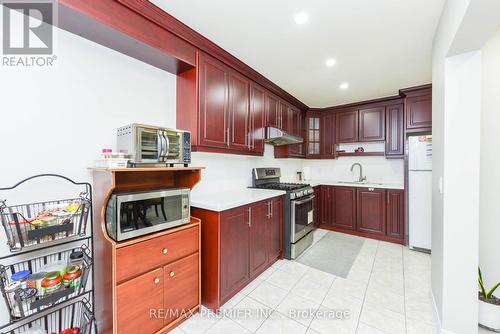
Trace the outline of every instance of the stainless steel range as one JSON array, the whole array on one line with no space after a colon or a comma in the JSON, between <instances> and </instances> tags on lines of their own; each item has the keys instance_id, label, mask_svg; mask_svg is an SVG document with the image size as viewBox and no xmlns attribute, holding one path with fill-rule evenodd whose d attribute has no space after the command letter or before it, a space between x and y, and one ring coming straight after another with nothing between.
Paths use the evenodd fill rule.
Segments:
<instances>
[{"instance_id":1,"label":"stainless steel range","mask_svg":"<svg viewBox=\"0 0 500 334\"><path fill-rule=\"evenodd\" d=\"M312 188L309 184L286 183L280 182L281 173L280 168L254 168L252 173L253 187L263 189L281 190L286 191L284 206L284 257L288 259L295 259L312 244L313 240L312 231L314 229L313 224L314 211L313 206L314 193Z\"/></svg>"}]
</instances>

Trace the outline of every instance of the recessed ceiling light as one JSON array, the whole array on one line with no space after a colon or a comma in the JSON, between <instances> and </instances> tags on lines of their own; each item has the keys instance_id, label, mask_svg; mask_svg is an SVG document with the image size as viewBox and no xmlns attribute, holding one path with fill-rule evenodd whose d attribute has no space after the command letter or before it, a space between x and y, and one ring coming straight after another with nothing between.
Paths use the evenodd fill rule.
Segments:
<instances>
[{"instance_id":1,"label":"recessed ceiling light","mask_svg":"<svg viewBox=\"0 0 500 334\"><path fill-rule=\"evenodd\" d=\"M327 59L325 63L327 67L332 67L336 64L336 60L332 58L328 58L330 59Z\"/></svg>"},{"instance_id":2,"label":"recessed ceiling light","mask_svg":"<svg viewBox=\"0 0 500 334\"><path fill-rule=\"evenodd\" d=\"M300 25L306 23L308 21L309 15L305 12L300 12L296 14L294 18L295 22Z\"/></svg>"},{"instance_id":3,"label":"recessed ceiling light","mask_svg":"<svg viewBox=\"0 0 500 334\"><path fill-rule=\"evenodd\" d=\"M339 87L341 88L339 89L345 90L349 88L349 83L343 82L345 83L341 83Z\"/></svg>"}]
</instances>

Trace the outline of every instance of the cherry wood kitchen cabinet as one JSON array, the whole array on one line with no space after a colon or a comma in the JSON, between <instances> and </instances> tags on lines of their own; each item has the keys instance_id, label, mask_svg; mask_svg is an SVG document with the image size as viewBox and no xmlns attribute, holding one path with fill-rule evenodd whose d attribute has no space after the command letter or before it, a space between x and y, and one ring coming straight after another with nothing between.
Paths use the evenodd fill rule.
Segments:
<instances>
[{"instance_id":1,"label":"cherry wood kitchen cabinet","mask_svg":"<svg viewBox=\"0 0 500 334\"><path fill-rule=\"evenodd\" d=\"M385 141L385 106L380 106L378 107L363 108L359 110L359 136L358 140L361 142L378 141Z\"/></svg>"},{"instance_id":2,"label":"cherry wood kitchen cabinet","mask_svg":"<svg viewBox=\"0 0 500 334\"><path fill-rule=\"evenodd\" d=\"M229 69L220 62L213 58L200 53L199 60L199 106L200 126L199 145L207 147L229 148L229 73Z\"/></svg>"},{"instance_id":3,"label":"cherry wood kitchen cabinet","mask_svg":"<svg viewBox=\"0 0 500 334\"><path fill-rule=\"evenodd\" d=\"M192 207L192 215L202 220L202 304L208 308L218 309L233 296L282 256L283 248L283 198L281 196L219 212Z\"/></svg>"},{"instance_id":4,"label":"cherry wood kitchen cabinet","mask_svg":"<svg viewBox=\"0 0 500 334\"><path fill-rule=\"evenodd\" d=\"M321 113L308 112L306 119L305 130L306 134L305 138L306 144L306 157L311 158L317 158L321 157L321 148L323 129L321 122Z\"/></svg>"},{"instance_id":5,"label":"cherry wood kitchen cabinet","mask_svg":"<svg viewBox=\"0 0 500 334\"><path fill-rule=\"evenodd\" d=\"M357 222L356 231L380 235L385 235L386 231L386 189L364 188L357 188L356 192Z\"/></svg>"},{"instance_id":6,"label":"cherry wood kitchen cabinet","mask_svg":"<svg viewBox=\"0 0 500 334\"><path fill-rule=\"evenodd\" d=\"M266 114L266 126L276 127L281 129L282 125L281 109L280 107L279 98L267 92L265 99L266 99L265 116Z\"/></svg>"},{"instance_id":7,"label":"cherry wood kitchen cabinet","mask_svg":"<svg viewBox=\"0 0 500 334\"><path fill-rule=\"evenodd\" d=\"M324 227L325 226L331 226L333 217L332 216L333 203L331 202L332 194L332 186L321 185L320 188L320 202L319 200L320 208L320 226Z\"/></svg>"},{"instance_id":8,"label":"cherry wood kitchen cabinet","mask_svg":"<svg viewBox=\"0 0 500 334\"><path fill-rule=\"evenodd\" d=\"M191 189L201 178L201 168L178 168L93 169L93 220L95 260L93 274L97 283L94 287L94 305L97 316L97 328L100 333L127 334L139 333L150 334L170 331L192 314L198 312L201 305L201 271L200 264L201 232L200 221L194 218L187 224L128 240L117 242L108 235L103 215L110 195L115 192L136 191L146 191L154 189L187 187Z\"/></svg>"},{"instance_id":9,"label":"cherry wood kitchen cabinet","mask_svg":"<svg viewBox=\"0 0 500 334\"><path fill-rule=\"evenodd\" d=\"M432 88L430 84L423 86L400 90L400 94L405 97L405 107L406 133L431 132L432 130Z\"/></svg>"},{"instance_id":10,"label":"cherry wood kitchen cabinet","mask_svg":"<svg viewBox=\"0 0 500 334\"><path fill-rule=\"evenodd\" d=\"M358 135L359 115L358 110L350 110L346 111L341 111L336 113L335 139L335 143L343 143L358 142Z\"/></svg>"},{"instance_id":11,"label":"cherry wood kitchen cabinet","mask_svg":"<svg viewBox=\"0 0 500 334\"><path fill-rule=\"evenodd\" d=\"M221 217L220 226L221 239L220 246L220 253L221 297L225 298L242 288L248 281L250 277L250 218L250 207L240 207L224 212ZM259 229L258 225L254 224L254 229Z\"/></svg>"},{"instance_id":12,"label":"cherry wood kitchen cabinet","mask_svg":"<svg viewBox=\"0 0 500 334\"><path fill-rule=\"evenodd\" d=\"M230 148L238 150L248 150L250 147L250 136L251 132L250 125L250 101L249 92L250 82L245 78L233 72L230 72L229 77L229 123L226 131L227 131L229 139L228 144ZM213 123L210 120L209 123Z\"/></svg>"},{"instance_id":13,"label":"cherry wood kitchen cabinet","mask_svg":"<svg viewBox=\"0 0 500 334\"><path fill-rule=\"evenodd\" d=\"M386 158L403 158L404 154L404 142L405 138L404 131L404 106L401 102L397 104L393 104L386 107L386 137L385 154Z\"/></svg>"},{"instance_id":14,"label":"cherry wood kitchen cabinet","mask_svg":"<svg viewBox=\"0 0 500 334\"><path fill-rule=\"evenodd\" d=\"M331 204L331 225L334 227L338 227L343 229L354 230L356 229L356 188L348 187L344 187L332 186L330 192Z\"/></svg>"},{"instance_id":15,"label":"cherry wood kitchen cabinet","mask_svg":"<svg viewBox=\"0 0 500 334\"><path fill-rule=\"evenodd\" d=\"M387 195L386 206L387 204L386 230L387 236L400 240L404 239L404 190L395 190L389 189L387 191Z\"/></svg>"},{"instance_id":16,"label":"cherry wood kitchen cabinet","mask_svg":"<svg viewBox=\"0 0 500 334\"><path fill-rule=\"evenodd\" d=\"M314 219L313 223L315 228L319 227L321 219L321 201L322 195L321 190L321 186L315 186L314 188L313 186L314 196L315 196L313 200L314 215L313 219Z\"/></svg>"},{"instance_id":17,"label":"cherry wood kitchen cabinet","mask_svg":"<svg viewBox=\"0 0 500 334\"><path fill-rule=\"evenodd\" d=\"M335 135L335 121L336 117L335 113L328 112L322 115L321 122L323 130L321 136L321 156L325 158L335 158L336 154Z\"/></svg>"},{"instance_id":18,"label":"cherry wood kitchen cabinet","mask_svg":"<svg viewBox=\"0 0 500 334\"><path fill-rule=\"evenodd\" d=\"M265 128L264 124L265 118L265 99L266 93L264 89L257 85L251 82L250 91L250 129L249 133L250 147L250 151L258 153L263 154L264 150Z\"/></svg>"}]
</instances>

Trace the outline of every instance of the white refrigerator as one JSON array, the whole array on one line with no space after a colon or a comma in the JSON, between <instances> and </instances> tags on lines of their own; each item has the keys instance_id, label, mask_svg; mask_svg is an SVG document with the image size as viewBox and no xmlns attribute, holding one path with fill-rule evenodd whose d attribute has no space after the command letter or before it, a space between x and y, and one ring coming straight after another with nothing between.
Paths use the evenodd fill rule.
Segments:
<instances>
[{"instance_id":1,"label":"white refrigerator","mask_svg":"<svg viewBox=\"0 0 500 334\"><path fill-rule=\"evenodd\" d=\"M409 170L408 177L408 228L409 246L411 249L430 252L431 248L431 233L432 211L432 136L428 135L426 136L411 136L408 141L409 149L408 166Z\"/></svg>"}]
</instances>

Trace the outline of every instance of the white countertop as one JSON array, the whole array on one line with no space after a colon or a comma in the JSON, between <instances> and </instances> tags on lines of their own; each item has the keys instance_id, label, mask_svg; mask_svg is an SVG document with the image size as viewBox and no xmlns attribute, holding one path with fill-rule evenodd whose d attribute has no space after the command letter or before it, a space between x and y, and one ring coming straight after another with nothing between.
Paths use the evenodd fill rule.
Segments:
<instances>
[{"instance_id":1,"label":"white countertop","mask_svg":"<svg viewBox=\"0 0 500 334\"><path fill-rule=\"evenodd\" d=\"M393 189L404 190L404 184L390 183L377 182L357 183L347 183L337 180L311 180L309 181L303 181L303 183L309 184L314 187L316 186L323 185L339 186L354 187L376 188L385 189Z\"/></svg>"},{"instance_id":2,"label":"white countertop","mask_svg":"<svg viewBox=\"0 0 500 334\"><path fill-rule=\"evenodd\" d=\"M287 192L284 191L260 189L245 188L230 190L210 193L196 194L192 194L191 199L191 206L208 210L219 212L256 202L283 195Z\"/></svg>"}]
</instances>

